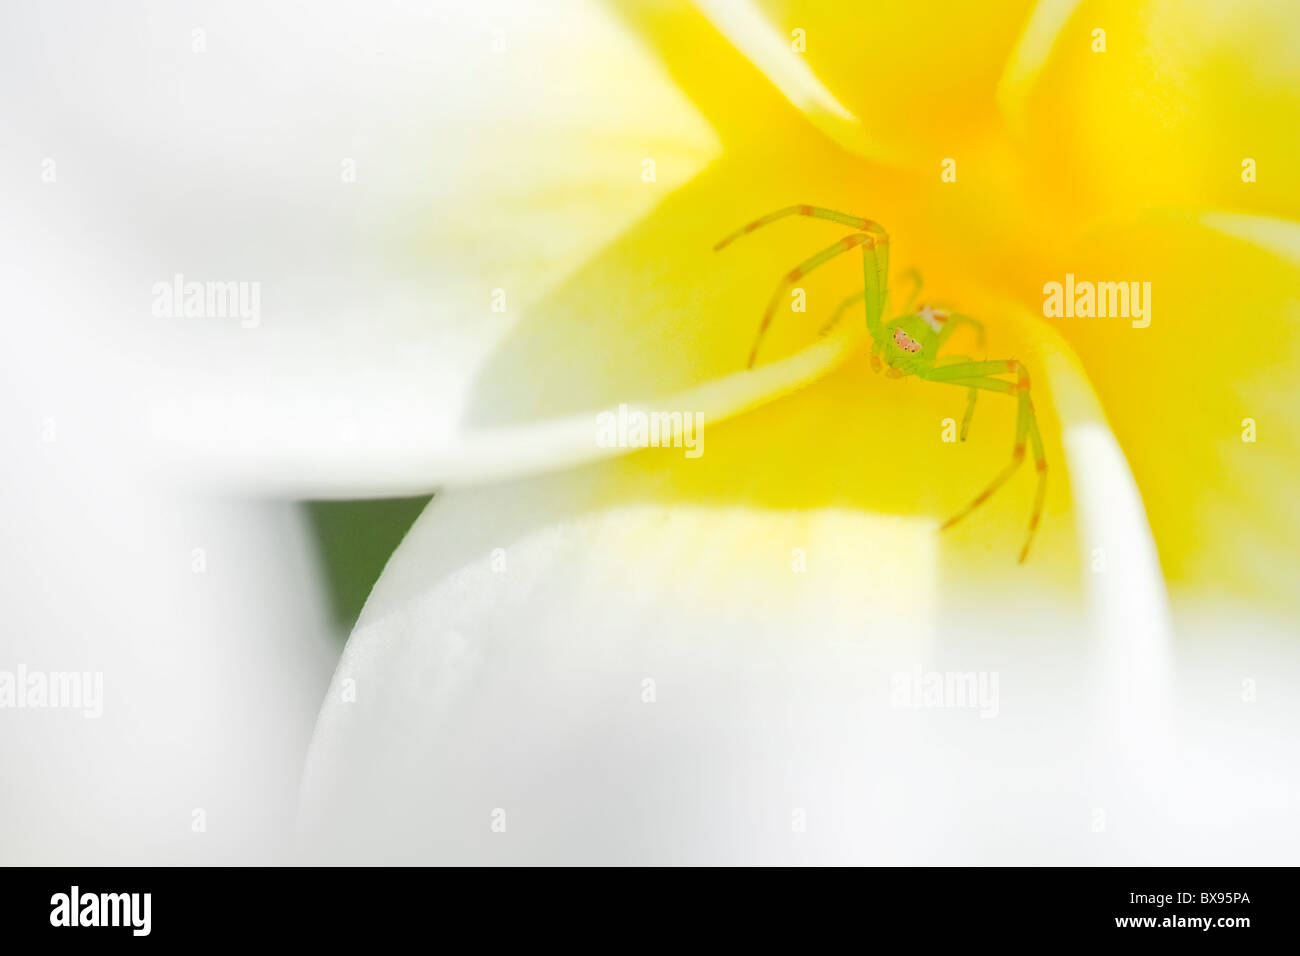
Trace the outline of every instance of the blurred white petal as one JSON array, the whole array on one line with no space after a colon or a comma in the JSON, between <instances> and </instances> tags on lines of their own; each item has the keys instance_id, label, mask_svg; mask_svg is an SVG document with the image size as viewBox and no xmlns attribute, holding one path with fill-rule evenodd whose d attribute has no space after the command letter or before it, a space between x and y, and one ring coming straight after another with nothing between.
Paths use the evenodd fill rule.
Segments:
<instances>
[{"instance_id":1,"label":"blurred white petal","mask_svg":"<svg viewBox=\"0 0 1300 956\"><path fill-rule=\"evenodd\" d=\"M119 409L106 422L142 456L170 450L203 478L296 493L347 494L389 489L464 451L463 414L482 364L523 313L717 155L717 139L647 51L599 4L575 0L540 11L525 3L446 4L236 3L202 9L153 4L145 17L125 17L96 3L29 5L15 12L9 28L36 39L0 62L9 105L0 162L14 190L1 243L19 306L77 331L102 357L88 392L111 395ZM179 274L187 281L260 283L258 316L159 319L152 314L153 287ZM54 162L55 182L42 181L45 160ZM435 468L421 474L426 489L440 479ZM642 179L645 159L655 162L653 182Z\"/></svg>"},{"instance_id":2,"label":"blurred white petal","mask_svg":"<svg viewBox=\"0 0 1300 956\"><path fill-rule=\"evenodd\" d=\"M200 499L157 481L117 447L102 408L86 407L79 395L97 357L29 321L5 324L0 361L0 434L9 457L0 473L0 495L8 504L0 550L0 597L6 613L0 672L102 674L101 716L86 716L87 708L0 708L0 760L7 782L0 790L0 863L7 865L267 864L288 862L300 770L317 704L337 658L337 644L325 615L309 530L293 506Z\"/></svg>"}]
</instances>

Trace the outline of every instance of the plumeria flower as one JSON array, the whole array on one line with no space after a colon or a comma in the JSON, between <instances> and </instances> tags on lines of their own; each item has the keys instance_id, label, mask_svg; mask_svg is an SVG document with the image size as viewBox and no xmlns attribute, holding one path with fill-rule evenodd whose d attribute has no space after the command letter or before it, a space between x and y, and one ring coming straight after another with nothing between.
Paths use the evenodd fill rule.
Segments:
<instances>
[{"instance_id":1,"label":"plumeria flower","mask_svg":"<svg viewBox=\"0 0 1300 956\"><path fill-rule=\"evenodd\" d=\"M302 782L300 845L315 858L392 862L1274 862L1295 858L1285 678L1294 674L1295 423L1300 264L1295 13L1261 3L1226 18L1211 4L1024 3L858 6L789 2L607 5L569 0L555 5L396 3L374 11L231 8L164 88L146 70L125 107L121 89L86 90L105 154L96 175L152 184L147 196L98 199L101 214L133 215L147 246L117 276L262 277L258 322L143 327L127 307L113 331L146 355L113 398L132 453L182 484L289 498L436 494L377 582L326 692ZM965 406L964 389L875 375L857 312L824 329L837 304L862 288L854 253L803 279L804 311L780 308L753 371L744 362L762 311L783 274L844 232L810 220L785 220L715 255L715 242L755 216L803 202L869 217L889 231L896 305L916 269L930 317L951 308L985 323L978 357L1019 359L1030 369L1049 470L1045 515L1028 561L1016 563L1034 490L1027 468L951 531L939 527L1009 460L1015 403L982 396L966 442L943 438ZM1151 284L1141 319L1048 315L1047 287L1072 282ZM598 441L598 421L622 408L703 421L698 450ZM214 228L201 230L173 204L196 194Z\"/></svg>"},{"instance_id":2,"label":"plumeria flower","mask_svg":"<svg viewBox=\"0 0 1300 956\"><path fill-rule=\"evenodd\" d=\"M623 403L705 413L708 450L696 461L664 449L485 486L452 475L389 563L353 635L322 713L306 781L305 826L321 850L377 860L1042 862L1284 858L1296 848L1281 797L1291 777L1266 759L1286 738L1277 699L1266 719L1244 701L1280 657L1262 638L1226 657L1241 634L1226 615L1248 608L1282 636L1296 515L1285 490L1297 462L1293 425L1297 256L1294 128L1277 109L1300 96L1287 48L1299 24L1275 9L1248 10L1227 30L1212 9L1053 4L859 10L841 5L704 3L697 9L574 9L562 44L537 20L487 13L510 47L496 60L475 49L463 65L468 90L512 72L527 95L569 105L563 123L504 102L482 112L526 140L528 160L462 191L463 219L451 212L429 231L444 238L539 232L513 259L487 244L477 293L507 287L520 311L472 383L460 422L468 435L531 427L561 457L563 422ZM1053 474L1040 543L1026 566L1013 563L1032 488L1023 476L943 538L937 525L1007 459L1012 409L985 401L965 445L939 438L961 392L869 374L861 332L817 340L821 317L861 285L856 264L807 279L808 314L781 312L757 372L736 374L768 293L791 266L835 238L806 221L774 226L715 258L711 243L747 219L802 201L869 216L890 230L894 270L920 269L926 292L986 320L989 356L1017 356L1030 366ZM1151 283L1151 321L1044 318L1044 285L1066 278ZM605 209L579 262L555 262L562 211L600 197ZM973 675L986 695L982 711L926 708L927 687L954 674ZM1236 350L1227 329L1243 320L1276 349ZM637 194L654 205L615 230L613 209ZM1244 419L1269 423L1270 441L1242 442ZM641 100L671 85L685 101L646 109ZM1243 181L1243 156L1278 178ZM1206 596L1237 599L1199 620ZM594 153L623 156L593 177ZM451 135L464 117L432 116Z\"/></svg>"}]
</instances>

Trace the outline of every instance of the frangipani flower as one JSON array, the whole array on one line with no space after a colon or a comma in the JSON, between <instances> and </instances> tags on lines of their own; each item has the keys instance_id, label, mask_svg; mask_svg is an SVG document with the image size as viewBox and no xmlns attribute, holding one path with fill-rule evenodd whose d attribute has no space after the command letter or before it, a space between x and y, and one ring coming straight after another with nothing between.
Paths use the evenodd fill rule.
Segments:
<instances>
[{"instance_id":1,"label":"frangipani flower","mask_svg":"<svg viewBox=\"0 0 1300 956\"><path fill-rule=\"evenodd\" d=\"M307 826L318 846L371 859L522 861L1029 861L1231 859L1231 840L1255 860L1294 853L1295 829L1280 816L1289 784L1259 763L1285 736L1277 723L1246 725L1242 702L1253 673L1278 664L1261 640L1230 676L1205 676L1189 646L1198 633L1229 641L1234 630L1186 619L1171 632L1165 596L1233 595L1279 611L1293 603L1295 513L1286 490L1297 464L1294 425L1300 230L1295 215L1295 16L1253 9L1227 25L1213 6L1068 4L947 6L701 3L700 7L575 12L563 69L547 53L527 73L537 87L646 96L640 65L653 58L697 112L628 110L634 129L527 127L530 154L554 141L631 145L669 180L646 185L625 162L612 181L556 190L529 164L466 198L482 231L501 235L579 195L655 189L656 206L539 293L524 285L522 313L479 373L461 419L470 428L535 426L628 401L675 411L707 407L707 452L693 461L664 450L437 497L390 562L353 636L322 714L306 784ZM895 276L914 265L933 294L988 322L988 354L1027 362L1054 472L1040 543L1026 567L1012 561L1032 492L1024 475L943 539L936 526L1006 460L1012 409L983 401L964 447L940 440L941 421L958 413L960 390L871 376L859 331L817 340L824 317L862 282L855 264L807 278L808 315L780 313L759 372L736 375L769 290L787 269L840 234L804 220L773 227L714 258L711 243L753 216L803 201L868 216L890 229ZM1043 316L1047 282L1151 282L1149 322ZM1001 685L999 720L928 720L914 710L933 677L956 671ZM1170 727L1214 725L1232 745L1188 745ZM618 72L592 74L610 47L631 37ZM514 51L541 52L530 28L505 28ZM807 364L822 377L794 395L783 395ZM1206 824L1228 818L1228 841L1205 840ZM1248 164L1276 175L1266 188L1242 175ZM1273 434L1246 442L1247 418ZM776 401L751 411L755 384ZM472 63L469 86L499 65Z\"/></svg>"},{"instance_id":2,"label":"frangipani flower","mask_svg":"<svg viewBox=\"0 0 1300 956\"><path fill-rule=\"evenodd\" d=\"M1297 234L1294 15L1264 7L1232 18L1185 4L940 6L737 3L612 6L576 2L545 7L396 5L390 23L363 30L345 13L315 14L300 86L274 77L238 118L312 185L276 190L236 144L221 195L262 197L268 232L217 256L179 225L180 251L243 276L263 268L280 315L255 333L176 334L161 365L185 385L160 409L153 379L137 388L151 428L202 470L259 492L340 496L440 492L390 561L350 641L322 711L303 789L305 843L326 858L445 861L1083 861L1284 859L1296 846L1287 810L1293 770L1265 760L1284 746L1283 702L1244 706L1242 684L1295 666L1260 635L1292 633L1274 617L1292 607L1295 437ZM961 417L963 390L872 375L860 321L817 330L862 278L851 256L807 279L807 312L780 312L754 372L743 361L768 295L790 267L843 233L791 220L714 256L713 242L756 215L804 201L871 217L890 231L895 283L912 266L924 277L924 297L984 320L988 354L1028 364L1050 464L1046 515L1028 563L1015 564L1033 489L1028 468L952 532L937 527L1006 463L1012 441L1012 403L982 397L967 443L942 441L944 419ZM618 455L595 442L597 414L623 405L704 415L705 452L696 460L671 447ZM1151 323L1043 316L1044 285L1070 275L1089 282L1151 282ZM1236 604L1190 605L1181 595L1250 602L1255 640L1218 673ZM306 109L339 62L353 64L328 110ZM288 15L264 34L269 50L299 29ZM952 676L970 674L970 698L954 699ZM244 67L270 71L254 50Z\"/></svg>"}]
</instances>

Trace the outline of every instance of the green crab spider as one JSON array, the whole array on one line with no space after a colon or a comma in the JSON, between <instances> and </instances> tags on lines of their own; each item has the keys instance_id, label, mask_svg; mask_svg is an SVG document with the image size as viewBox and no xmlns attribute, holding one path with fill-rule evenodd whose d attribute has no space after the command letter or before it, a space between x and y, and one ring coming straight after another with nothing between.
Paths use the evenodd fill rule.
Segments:
<instances>
[{"instance_id":1,"label":"green crab spider","mask_svg":"<svg viewBox=\"0 0 1300 956\"><path fill-rule=\"evenodd\" d=\"M783 277L767 306L749 354L747 368L752 368L775 311L796 281L843 253L861 246L864 272L864 289L841 302L822 331L827 333L848 309L863 301L867 329L872 339L871 359L872 369L897 379L912 375L925 380L966 388L969 394L959 437L965 441L979 390L1012 396L1018 403L1012 459L974 499L943 523L941 530L949 529L979 506L1012 477L1025 458L1026 444L1032 447L1038 478L1028 529L1018 560L1024 563L1041 517L1045 498L1047 465L1042 440L1030 394L1030 374L1017 359L977 361L958 355L940 357L938 353L959 326L972 326L983 344L983 324L968 316L927 305L915 308L922 282L914 269L907 272L914 285L902 312L886 324L882 320L888 294L889 236L876 222L821 207L796 205L773 211L720 240L713 249L719 251L741 236L786 217L796 215L832 221L856 230L798 265ZM1003 380L1000 375L1015 376L1015 381Z\"/></svg>"}]
</instances>

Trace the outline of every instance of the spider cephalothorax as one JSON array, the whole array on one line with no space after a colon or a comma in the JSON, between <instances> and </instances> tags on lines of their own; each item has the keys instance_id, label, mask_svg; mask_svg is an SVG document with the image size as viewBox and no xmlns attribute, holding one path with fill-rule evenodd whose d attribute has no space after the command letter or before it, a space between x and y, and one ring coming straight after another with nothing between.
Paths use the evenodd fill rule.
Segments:
<instances>
[{"instance_id":1,"label":"spider cephalothorax","mask_svg":"<svg viewBox=\"0 0 1300 956\"><path fill-rule=\"evenodd\" d=\"M896 346L909 354L913 354L921 351L924 347L922 343L910 337L903 328L900 326L894 328L893 335L893 340Z\"/></svg>"},{"instance_id":2,"label":"spider cephalothorax","mask_svg":"<svg viewBox=\"0 0 1300 956\"><path fill-rule=\"evenodd\" d=\"M950 527L982 503L1013 474L1025 458L1027 443L1033 450L1038 480L1028 531L1019 559L1024 562L1042 514L1046 484L1046 462L1043 444L1029 392L1030 380L1026 369L1017 359L974 361L964 355L940 357L938 353L956 329L965 324L976 329L982 345L984 327L973 318L927 305L912 311L921 283L913 270L914 285L907 307L886 325L882 321L887 295L889 236L876 222L820 207L797 205L778 210L751 223L717 243L715 250L723 248L738 237L786 216L800 215L844 224L857 230L808 259L787 274L770 301L750 351L748 365L752 367L760 345L776 309L790 287L804 275L844 252L861 246L864 270L864 290L846 299L834 310L829 325L858 300L863 301L867 328L873 340L872 368L897 378L913 375L931 381L968 388L968 401L959 436L965 440L979 390L1012 396L1017 402L1017 421L1011 461L970 504L945 522L943 528ZM1014 376L1014 382L998 376Z\"/></svg>"}]
</instances>

